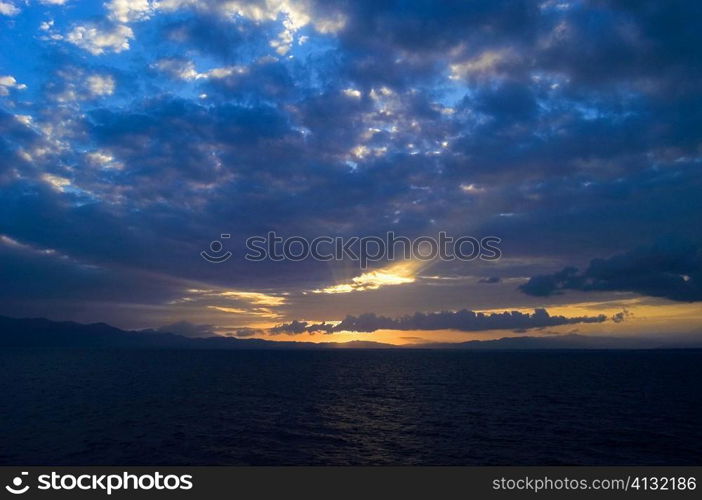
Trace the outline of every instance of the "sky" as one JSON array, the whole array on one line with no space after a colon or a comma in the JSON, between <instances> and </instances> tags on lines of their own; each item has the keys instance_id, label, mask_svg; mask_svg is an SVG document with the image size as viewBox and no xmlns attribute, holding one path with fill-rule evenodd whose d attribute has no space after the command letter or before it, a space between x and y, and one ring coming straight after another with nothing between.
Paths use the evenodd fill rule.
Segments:
<instances>
[{"instance_id":1,"label":"sky","mask_svg":"<svg viewBox=\"0 0 702 500\"><path fill-rule=\"evenodd\" d=\"M108 323L128 329L155 328L191 336L220 335L320 342L366 340L405 344L568 333L633 336L702 334L702 3L695 1L598 0L588 1L392 1L0 0L0 315ZM246 261L245 239L270 231L283 236L384 236L389 230L409 238L447 234L500 237L501 258L493 261L381 260L362 270L356 261ZM220 239L233 257L215 265L199 255Z\"/></svg>"}]
</instances>

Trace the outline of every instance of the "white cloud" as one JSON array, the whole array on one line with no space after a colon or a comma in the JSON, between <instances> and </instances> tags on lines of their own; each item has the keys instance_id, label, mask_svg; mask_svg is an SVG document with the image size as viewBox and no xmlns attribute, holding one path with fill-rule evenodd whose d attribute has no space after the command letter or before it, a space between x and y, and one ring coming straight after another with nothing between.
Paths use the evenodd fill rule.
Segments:
<instances>
[{"instance_id":1,"label":"white cloud","mask_svg":"<svg viewBox=\"0 0 702 500\"><path fill-rule=\"evenodd\" d=\"M88 89L93 96L101 96L110 95L114 94L115 84L114 78L110 75L99 75L95 74L88 77L86 81Z\"/></svg>"},{"instance_id":2,"label":"white cloud","mask_svg":"<svg viewBox=\"0 0 702 500\"><path fill-rule=\"evenodd\" d=\"M144 20L148 19L152 14L154 10L154 4L149 0L112 0L105 6L110 13L109 16L112 19L122 23Z\"/></svg>"},{"instance_id":3,"label":"white cloud","mask_svg":"<svg viewBox=\"0 0 702 500\"><path fill-rule=\"evenodd\" d=\"M25 84L19 84L13 76L0 76L0 96L6 96L10 94L10 89L23 90L27 88Z\"/></svg>"},{"instance_id":4,"label":"white cloud","mask_svg":"<svg viewBox=\"0 0 702 500\"><path fill-rule=\"evenodd\" d=\"M32 124L32 120L33 120L32 116L28 115L22 115L18 114L13 116L15 117L14 118L21 123L28 126Z\"/></svg>"},{"instance_id":5,"label":"white cloud","mask_svg":"<svg viewBox=\"0 0 702 500\"><path fill-rule=\"evenodd\" d=\"M0 15L13 16L17 15L21 11L14 4L2 1L0 1Z\"/></svg>"},{"instance_id":6,"label":"white cloud","mask_svg":"<svg viewBox=\"0 0 702 500\"><path fill-rule=\"evenodd\" d=\"M57 71L56 76L53 80L47 87L47 96L59 103L71 104L107 96L113 95L116 88L116 82L112 75L104 73L89 73L84 69L73 66L66 66Z\"/></svg>"},{"instance_id":7,"label":"white cloud","mask_svg":"<svg viewBox=\"0 0 702 500\"><path fill-rule=\"evenodd\" d=\"M401 285L406 284L413 283L417 274L420 269L420 262L408 261L388 265L378 270L369 271L353 278L350 282L340 283L321 289L312 290L312 293L333 294L349 293L359 291L375 290L385 286Z\"/></svg>"},{"instance_id":8,"label":"white cloud","mask_svg":"<svg viewBox=\"0 0 702 500\"><path fill-rule=\"evenodd\" d=\"M285 28L297 29L309 23L310 18L302 2L292 2L285 0L266 0L262 2L247 0L205 1L200 0L160 0L157 5L160 10L173 11L189 8L216 13L228 16L240 16L256 22L271 21L276 21L281 13L289 24Z\"/></svg>"},{"instance_id":9,"label":"white cloud","mask_svg":"<svg viewBox=\"0 0 702 500\"><path fill-rule=\"evenodd\" d=\"M40 0L40 3L44 5L63 5L67 3L71 0Z\"/></svg>"},{"instance_id":10,"label":"white cloud","mask_svg":"<svg viewBox=\"0 0 702 500\"><path fill-rule=\"evenodd\" d=\"M314 21L314 26L317 31L324 34L331 34L336 33L340 31L345 27L347 20L343 15L339 14L333 17L319 19Z\"/></svg>"},{"instance_id":11,"label":"white cloud","mask_svg":"<svg viewBox=\"0 0 702 500\"><path fill-rule=\"evenodd\" d=\"M109 152L102 150L97 150L85 154L89 164L95 167L103 169L109 169L120 170L124 168L124 165L120 162L115 160L115 158Z\"/></svg>"},{"instance_id":12,"label":"white cloud","mask_svg":"<svg viewBox=\"0 0 702 500\"><path fill-rule=\"evenodd\" d=\"M75 27L64 39L98 56L106 52L121 52L130 48L129 40L134 38L133 32L127 24L148 19L158 12L171 12L183 9L194 9L228 17L242 17L257 22L274 22L282 19L283 29L270 44L280 56L287 54L290 50L300 29L311 24L319 33L332 33L340 30L345 26L346 20L341 14L334 14L330 17L314 19L306 2L283 0L265 0L261 2L253 2L248 0L205 1L198 0L111 0L105 4L108 14L108 19L118 24L107 30L90 25ZM0 6L5 6L12 15L20 11L12 5L0 0ZM40 0L44 3L59 5L69 0ZM44 22L41 29L45 31L52 26Z\"/></svg>"},{"instance_id":13,"label":"white cloud","mask_svg":"<svg viewBox=\"0 0 702 500\"><path fill-rule=\"evenodd\" d=\"M288 53L291 48L294 40L294 31L290 29L284 29L278 36L276 39L270 41L269 45L274 48L279 55L284 55Z\"/></svg>"},{"instance_id":14,"label":"white cloud","mask_svg":"<svg viewBox=\"0 0 702 500\"><path fill-rule=\"evenodd\" d=\"M171 77L189 81L204 79L215 79L224 78L236 74L242 74L247 71L246 67L240 66L232 66L213 68L204 72L199 72L192 61L177 59L161 59L154 64L153 67L170 75Z\"/></svg>"},{"instance_id":15,"label":"white cloud","mask_svg":"<svg viewBox=\"0 0 702 500\"><path fill-rule=\"evenodd\" d=\"M55 190L59 192L64 192L66 187L69 187L71 184L70 180L66 178L46 173L42 175L41 179L48 184Z\"/></svg>"},{"instance_id":16,"label":"white cloud","mask_svg":"<svg viewBox=\"0 0 702 500\"><path fill-rule=\"evenodd\" d=\"M266 0L262 2L254 2L250 0L207 1L193 0L162 0L153 4L152 10L156 9L167 12L188 8L192 8L226 17L242 17L257 22L272 22L282 19L283 29L276 38L270 42L270 46L280 55L285 55L292 47L296 32L303 27L311 23L321 32L325 33L340 29L344 25L340 18L326 19L313 22L305 2L293 2L286 0ZM113 0L112 3L129 4L145 4L147 0ZM120 18L114 17L123 22L132 21L127 14Z\"/></svg>"},{"instance_id":17,"label":"white cloud","mask_svg":"<svg viewBox=\"0 0 702 500\"><path fill-rule=\"evenodd\" d=\"M450 66L451 72L450 78L455 80L463 78L493 76L499 73L500 66L514 58L514 54L509 50L487 50L473 58Z\"/></svg>"},{"instance_id":18,"label":"white cloud","mask_svg":"<svg viewBox=\"0 0 702 500\"><path fill-rule=\"evenodd\" d=\"M475 185L477 184L470 183L472 184L460 184L460 188L463 192L474 195L480 194L486 192L486 188Z\"/></svg>"},{"instance_id":19,"label":"white cloud","mask_svg":"<svg viewBox=\"0 0 702 500\"><path fill-rule=\"evenodd\" d=\"M272 41L271 45L279 55L283 55L289 51L296 32L311 23L318 32L326 34L338 32L346 26L346 19L341 13L333 13L326 17L314 19L308 2L304 1L278 0L267 0L256 2L249 0L213 0L209 1L195 0L162 0L153 4L155 8L165 11L173 11L186 8L192 8L228 17L238 16L257 22L276 21L282 17L284 30L280 33L277 39Z\"/></svg>"},{"instance_id":20,"label":"white cloud","mask_svg":"<svg viewBox=\"0 0 702 500\"><path fill-rule=\"evenodd\" d=\"M129 40L134 38L133 32L130 27L123 25L118 25L114 26L110 29L102 30L94 26L87 25L85 26L77 26L67 35L66 39L71 43L95 55L99 55L107 52L105 51L118 53L130 49Z\"/></svg>"}]
</instances>

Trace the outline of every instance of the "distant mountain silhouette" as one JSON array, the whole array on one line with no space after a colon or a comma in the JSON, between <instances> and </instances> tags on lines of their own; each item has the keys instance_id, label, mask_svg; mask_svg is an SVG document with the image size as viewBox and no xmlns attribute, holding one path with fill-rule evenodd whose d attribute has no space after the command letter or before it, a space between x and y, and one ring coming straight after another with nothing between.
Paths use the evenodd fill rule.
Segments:
<instances>
[{"instance_id":1,"label":"distant mountain silhouette","mask_svg":"<svg viewBox=\"0 0 702 500\"><path fill-rule=\"evenodd\" d=\"M371 341L329 342L317 343L289 341L272 341L261 339L246 339L218 336L202 338L193 338L153 330L127 331L103 323L83 324L72 322L57 322L42 318L22 319L0 316L0 348L85 348L108 349L114 348L147 349L315 349L450 349L475 350L585 349L639 349L662 348L702 348L702 336L696 334L673 338L634 338L591 336L573 334L536 337L509 337L493 340L479 340L457 343L428 343L399 346Z\"/></svg>"},{"instance_id":2,"label":"distant mountain silhouette","mask_svg":"<svg viewBox=\"0 0 702 500\"><path fill-rule=\"evenodd\" d=\"M496 350L522 350L545 349L645 349L668 348L702 348L702 336L697 335L684 338L679 337L669 338L588 336L575 334L566 334L537 337L530 336L518 337L508 337L492 340L477 340L459 343L433 343L419 344L423 347L437 349Z\"/></svg>"},{"instance_id":3,"label":"distant mountain silhouette","mask_svg":"<svg viewBox=\"0 0 702 500\"><path fill-rule=\"evenodd\" d=\"M0 316L0 348L160 348L183 349L312 349L335 348L392 348L396 346L376 342L356 341L341 343L330 342L320 343L285 341L272 341L260 339L245 339L217 336L202 338L191 338L171 333L158 332L153 330L133 331L125 331L104 323L82 324L74 322L57 322L42 318L20 319Z\"/></svg>"}]
</instances>

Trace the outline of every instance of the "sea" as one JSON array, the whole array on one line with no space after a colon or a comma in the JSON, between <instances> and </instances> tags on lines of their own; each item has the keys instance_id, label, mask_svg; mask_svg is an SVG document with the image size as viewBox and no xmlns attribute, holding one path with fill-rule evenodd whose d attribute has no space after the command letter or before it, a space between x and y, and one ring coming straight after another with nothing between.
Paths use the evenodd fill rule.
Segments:
<instances>
[{"instance_id":1,"label":"sea","mask_svg":"<svg viewBox=\"0 0 702 500\"><path fill-rule=\"evenodd\" d=\"M586 351L330 350L305 351L141 350L7 350L0 353L0 464L9 465L699 465L702 461L702 350Z\"/></svg>"}]
</instances>

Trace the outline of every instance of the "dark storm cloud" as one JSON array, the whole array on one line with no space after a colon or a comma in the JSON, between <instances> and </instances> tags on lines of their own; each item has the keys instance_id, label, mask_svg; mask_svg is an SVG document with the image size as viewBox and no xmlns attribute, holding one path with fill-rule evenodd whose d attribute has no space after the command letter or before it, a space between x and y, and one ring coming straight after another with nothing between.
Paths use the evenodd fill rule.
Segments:
<instances>
[{"instance_id":1,"label":"dark storm cloud","mask_svg":"<svg viewBox=\"0 0 702 500\"><path fill-rule=\"evenodd\" d=\"M232 23L223 16L214 14L202 13L200 15L184 18L168 20L164 22L159 31L159 36L155 37L154 43L161 43L165 40L172 43L175 47L194 49L206 54L212 54L227 60L235 61L240 58L254 46L264 46L268 43L264 34L251 23L242 22L237 25L236 29L232 29Z\"/></svg>"},{"instance_id":2,"label":"dark storm cloud","mask_svg":"<svg viewBox=\"0 0 702 500\"><path fill-rule=\"evenodd\" d=\"M535 276L519 287L523 292L535 296L547 296L567 290L594 291L617 291L632 292L649 296L666 298L670 300L692 302L702 300L702 252L699 247L689 244L670 242L664 242L648 247L643 247L605 259L594 259L582 273L577 268L567 267L553 274Z\"/></svg>"},{"instance_id":3,"label":"dark storm cloud","mask_svg":"<svg viewBox=\"0 0 702 500\"><path fill-rule=\"evenodd\" d=\"M515 311L507 311L500 313L483 313L465 309L455 312L417 313L394 319L372 313L368 313L357 316L348 316L342 321L333 327L326 323L314 324L298 321L280 325L272 329L270 333L284 333L297 334L305 332L319 332L330 333L342 331L371 332L382 329L395 330L440 330L447 329L463 331L482 331L504 329L520 330L581 323L600 323L606 321L607 317L603 315L576 317L552 316L544 309L536 309L532 314Z\"/></svg>"},{"instance_id":4,"label":"dark storm cloud","mask_svg":"<svg viewBox=\"0 0 702 500\"><path fill-rule=\"evenodd\" d=\"M421 0L408 4L397 2L353 2L344 10L348 18L346 27L340 34L340 41L351 57L345 61L344 74L360 83L389 85L399 89L428 80L433 81L444 68L446 54L452 52L467 56L477 53L483 48L514 43L521 44L533 37L538 8L536 3L516 1L474 2L434 2Z\"/></svg>"},{"instance_id":5,"label":"dark storm cloud","mask_svg":"<svg viewBox=\"0 0 702 500\"><path fill-rule=\"evenodd\" d=\"M255 152L266 143L273 146L289 134L294 135L289 129L286 118L277 110L270 106L251 107L225 104L215 107L205 107L191 101L167 97L146 101L138 108L125 112L103 109L95 110L90 117L90 133L100 146L112 149L132 167L124 174L134 177L154 178L167 174L179 181L185 179L204 181L214 180L217 170L213 161L213 153L219 150L230 152L234 147L239 155L248 155L245 159L253 163L256 159Z\"/></svg>"},{"instance_id":6,"label":"dark storm cloud","mask_svg":"<svg viewBox=\"0 0 702 500\"><path fill-rule=\"evenodd\" d=\"M285 323L269 329L268 332L273 335L282 334L291 334L312 333L321 332L329 334L335 332L335 327L332 325L325 322L316 324L303 321L294 320L289 323Z\"/></svg>"},{"instance_id":7,"label":"dark storm cloud","mask_svg":"<svg viewBox=\"0 0 702 500\"><path fill-rule=\"evenodd\" d=\"M676 0L662 4L653 0L636 1L626 0L584 2L582 6L573 10L569 20L573 28L564 43L553 46L544 57L555 68L561 68L580 80L583 84L632 79L637 80L649 77L660 82L673 82L676 75L685 75L685 81L679 82L678 86L686 87L701 76L697 49L702 41L702 35L689 20L702 14L700 3L683 0ZM578 50L578 44L587 44L589 50ZM667 71L668 77L660 78L660 71ZM668 91L674 89L662 86L655 89Z\"/></svg>"},{"instance_id":8,"label":"dark storm cloud","mask_svg":"<svg viewBox=\"0 0 702 500\"><path fill-rule=\"evenodd\" d=\"M248 100L254 102L274 99L280 104L302 97L296 84L294 76L284 63L273 60L261 60L251 65L244 74L236 73L226 77L212 80L204 87L207 92L223 99L235 98L239 100Z\"/></svg>"}]
</instances>

